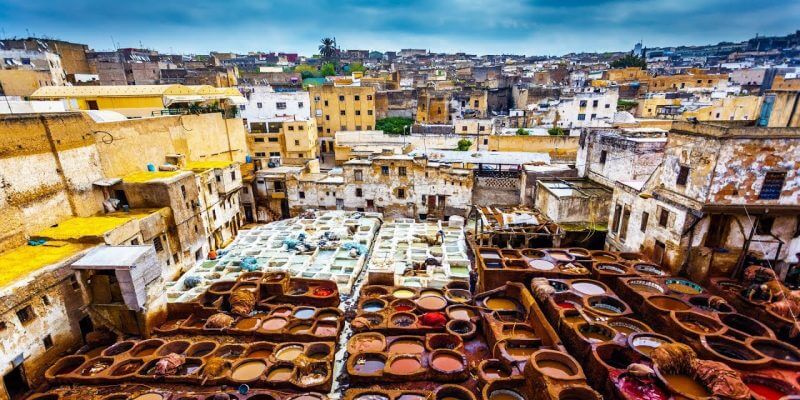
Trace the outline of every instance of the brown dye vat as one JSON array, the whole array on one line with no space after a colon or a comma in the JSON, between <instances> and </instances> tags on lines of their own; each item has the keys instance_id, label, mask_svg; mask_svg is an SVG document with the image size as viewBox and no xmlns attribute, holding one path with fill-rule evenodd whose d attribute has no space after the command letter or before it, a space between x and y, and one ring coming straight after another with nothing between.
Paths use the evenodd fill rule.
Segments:
<instances>
[{"instance_id":1,"label":"brown dye vat","mask_svg":"<svg viewBox=\"0 0 800 400\"><path fill-rule=\"evenodd\" d=\"M158 393L146 393L132 398L132 400L162 400L164 399L163 395L162 395Z\"/></svg>"},{"instance_id":2,"label":"brown dye vat","mask_svg":"<svg viewBox=\"0 0 800 400\"><path fill-rule=\"evenodd\" d=\"M595 350L598 359L603 363L610 367L623 370L628 368L630 364L635 363L637 358L640 358L634 351L627 347L623 347L616 343L609 343L598 345Z\"/></svg>"},{"instance_id":3,"label":"brown dye vat","mask_svg":"<svg viewBox=\"0 0 800 400\"><path fill-rule=\"evenodd\" d=\"M432 367L436 370L447 373L451 373L463 370L465 367L463 357L459 354L444 350L440 350L433 353L430 362Z\"/></svg>"},{"instance_id":4,"label":"brown dye vat","mask_svg":"<svg viewBox=\"0 0 800 400\"><path fill-rule=\"evenodd\" d=\"M708 397L712 394L705 386L691 377L686 375L670 374L663 374L662 378L664 382L672 391L685 396L690 396L690 398L703 398Z\"/></svg>"},{"instance_id":5,"label":"brown dye vat","mask_svg":"<svg viewBox=\"0 0 800 400\"><path fill-rule=\"evenodd\" d=\"M340 314L334 311L322 311L318 313L317 318L318 320L327 321L335 321L339 320L340 316Z\"/></svg>"},{"instance_id":6,"label":"brown dye vat","mask_svg":"<svg viewBox=\"0 0 800 400\"><path fill-rule=\"evenodd\" d=\"M313 326L309 323L296 323L291 325L288 329L290 333L298 333L305 332L309 331L312 327Z\"/></svg>"},{"instance_id":7,"label":"brown dye vat","mask_svg":"<svg viewBox=\"0 0 800 400\"><path fill-rule=\"evenodd\" d=\"M454 385L441 385L435 393L435 400L474 400L475 396L471 394L468 390L462 387Z\"/></svg>"},{"instance_id":8,"label":"brown dye vat","mask_svg":"<svg viewBox=\"0 0 800 400\"><path fill-rule=\"evenodd\" d=\"M561 391L559 394L558 400L595 400L599 399L598 394L591 389L587 387L582 387L578 386L576 387L568 387Z\"/></svg>"},{"instance_id":9,"label":"brown dye vat","mask_svg":"<svg viewBox=\"0 0 800 400\"><path fill-rule=\"evenodd\" d=\"M518 259L522 258L522 254L519 251L515 250L503 249L500 251L502 256L507 259Z\"/></svg>"},{"instance_id":10,"label":"brown dye vat","mask_svg":"<svg viewBox=\"0 0 800 400\"><path fill-rule=\"evenodd\" d=\"M156 352L156 356L165 356L172 353L178 354L182 354L188 349L191 344L190 342L181 340L182 341L173 341L165 344L160 347Z\"/></svg>"},{"instance_id":11,"label":"brown dye vat","mask_svg":"<svg viewBox=\"0 0 800 400\"><path fill-rule=\"evenodd\" d=\"M652 305L662 310L669 311L685 311L691 309L691 306L680 300L676 298L668 296L660 296L652 296L647 299Z\"/></svg>"},{"instance_id":12,"label":"brown dye vat","mask_svg":"<svg viewBox=\"0 0 800 400\"><path fill-rule=\"evenodd\" d=\"M299 345L291 345L282 347L275 352L275 356L278 360L283 361L293 361L301 355L304 351L303 347Z\"/></svg>"},{"instance_id":13,"label":"brown dye vat","mask_svg":"<svg viewBox=\"0 0 800 400\"><path fill-rule=\"evenodd\" d=\"M425 350L422 341L415 339L400 339L392 342L389 346L388 351L389 353L410 354L422 354Z\"/></svg>"},{"instance_id":14,"label":"brown dye vat","mask_svg":"<svg viewBox=\"0 0 800 400\"><path fill-rule=\"evenodd\" d=\"M371 333L362 333L354 335L349 341L347 345L348 351L349 353L354 354L364 352L381 352L385 349L386 343L384 336L377 333Z\"/></svg>"},{"instance_id":15,"label":"brown dye vat","mask_svg":"<svg viewBox=\"0 0 800 400\"><path fill-rule=\"evenodd\" d=\"M609 328L602 325L585 323L579 326L578 331L583 337L587 339L591 342L604 342L612 340L616 336L616 332L612 329Z\"/></svg>"},{"instance_id":16,"label":"brown dye vat","mask_svg":"<svg viewBox=\"0 0 800 400\"><path fill-rule=\"evenodd\" d=\"M377 297L383 296L389 294L388 290L385 288L377 286L369 286L362 289L361 293L362 297L368 298ZM394 297L399 298L398 295ZM413 291L412 296L413 298Z\"/></svg>"},{"instance_id":17,"label":"brown dye vat","mask_svg":"<svg viewBox=\"0 0 800 400\"><path fill-rule=\"evenodd\" d=\"M81 368L79 374L85 376L94 376L110 367L114 362L113 358L102 357L98 357L88 361Z\"/></svg>"},{"instance_id":18,"label":"brown dye vat","mask_svg":"<svg viewBox=\"0 0 800 400\"><path fill-rule=\"evenodd\" d=\"M525 400L525 397L515 391L508 389L499 389L491 392L488 396L488 400Z\"/></svg>"},{"instance_id":19,"label":"brown dye vat","mask_svg":"<svg viewBox=\"0 0 800 400\"><path fill-rule=\"evenodd\" d=\"M479 370L485 379L500 379L509 377L513 374L510 368L498 360L486 360L481 362L479 366Z\"/></svg>"},{"instance_id":20,"label":"brown dye vat","mask_svg":"<svg viewBox=\"0 0 800 400\"><path fill-rule=\"evenodd\" d=\"M442 349L454 350L462 346L463 342L462 338L456 335L451 334L447 333L443 333L437 334L428 335L426 339L426 347L432 351Z\"/></svg>"},{"instance_id":21,"label":"brown dye vat","mask_svg":"<svg viewBox=\"0 0 800 400\"><path fill-rule=\"evenodd\" d=\"M537 360L536 363L537 366L542 373L553 378L560 379L564 379L569 377L575 374L575 371L570 368L570 366L563 362L557 360L547 359L542 360Z\"/></svg>"},{"instance_id":22,"label":"brown dye vat","mask_svg":"<svg viewBox=\"0 0 800 400\"><path fill-rule=\"evenodd\" d=\"M160 347L165 343L163 340L151 339L140 342L131 349L130 352L131 356L136 357L146 357L155 354L156 350Z\"/></svg>"},{"instance_id":23,"label":"brown dye vat","mask_svg":"<svg viewBox=\"0 0 800 400\"><path fill-rule=\"evenodd\" d=\"M428 311L439 311L444 309L447 305L447 301L445 298L438 295L426 295L416 300L416 304L421 310Z\"/></svg>"},{"instance_id":24,"label":"brown dye vat","mask_svg":"<svg viewBox=\"0 0 800 400\"><path fill-rule=\"evenodd\" d=\"M665 289L655 282L648 280L638 279L634 279L627 282L627 285L633 290L639 293L652 294L665 294Z\"/></svg>"},{"instance_id":25,"label":"brown dye vat","mask_svg":"<svg viewBox=\"0 0 800 400\"><path fill-rule=\"evenodd\" d=\"M305 354L308 358L316 360L323 360L327 358L331 353L331 349L328 345L321 343L310 344Z\"/></svg>"},{"instance_id":26,"label":"brown dye vat","mask_svg":"<svg viewBox=\"0 0 800 400\"><path fill-rule=\"evenodd\" d=\"M471 294L468 290L458 289L450 289L445 292L445 297L450 301L454 303L465 303L470 302L472 298Z\"/></svg>"},{"instance_id":27,"label":"brown dye vat","mask_svg":"<svg viewBox=\"0 0 800 400\"><path fill-rule=\"evenodd\" d=\"M183 365L179 367L175 375L192 375L202 368L202 361L198 359L186 359Z\"/></svg>"},{"instance_id":28,"label":"brown dye vat","mask_svg":"<svg viewBox=\"0 0 800 400\"><path fill-rule=\"evenodd\" d=\"M292 308L290 307L278 307L273 310L270 314L271 316L276 317L289 317L292 313Z\"/></svg>"},{"instance_id":29,"label":"brown dye vat","mask_svg":"<svg viewBox=\"0 0 800 400\"><path fill-rule=\"evenodd\" d=\"M388 366L388 371L394 374L401 375L407 375L412 374L418 372L422 368L422 364L417 358L413 357L402 356L398 356L391 360Z\"/></svg>"},{"instance_id":30,"label":"brown dye vat","mask_svg":"<svg viewBox=\"0 0 800 400\"><path fill-rule=\"evenodd\" d=\"M323 383L327 378L329 374L327 366L323 363L319 363L315 364L312 364L309 368L298 375L297 380L299 385L306 387Z\"/></svg>"},{"instance_id":31,"label":"brown dye vat","mask_svg":"<svg viewBox=\"0 0 800 400\"><path fill-rule=\"evenodd\" d=\"M682 327L698 334L713 334L718 332L723 329L723 325L713 319L697 313L693 311L687 311L685 312L676 312L674 315L674 319Z\"/></svg>"},{"instance_id":32,"label":"brown dye vat","mask_svg":"<svg viewBox=\"0 0 800 400\"><path fill-rule=\"evenodd\" d=\"M461 336L465 338L470 338L477 332L477 328L475 324L468 320L450 320L446 325L446 330L451 333Z\"/></svg>"},{"instance_id":33,"label":"brown dye vat","mask_svg":"<svg viewBox=\"0 0 800 400\"><path fill-rule=\"evenodd\" d=\"M259 329L261 331L277 331L282 329L288 324L288 320L286 318L278 317L272 317L263 321Z\"/></svg>"},{"instance_id":34,"label":"brown dye vat","mask_svg":"<svg viewBox=\"0 0 800 400\"><path fill-rule=\"evenodd\" d=\"M574 257L565 251L559 250L547 250L546 253L552 258L557 261L562 262L569 262L574 261L575 257Z\"/></svg>"},{"instance_id":35,"label":"brown dye vat","mask_svg":"<svg viewBox=\"0 0 800 400\"><path fill-rule=\"evenodd\" d=\"M251 382L259 378L266 368L266 364L260 360L245 360L239 363L232 368L230 378L236 382Z\"/></svg>"},{"instance_id":36,"label":"brown dye vat","mask_svg":"<svg viewBox=\"0 0 800 400\"><path fill-rule=\"evenodd\" d=\"M672 339L666 336L654 333L636 333L628 336L627 340L629 347L641 354L649 358L654 349L665 343L673 343Z\"/></svg>"},{"instance_id":37,"label":"brown dye vat","mask_svg":"<svg viewBox=\"0 0 800 400\"><path fill-rule=\"evenodd\" d=\"M753 338L747 342L752 347L761 354L781 362L795 364L800 362L800 350L789 344L774 339L760 338Z\"/></svg>"},{"instance_id":38,"label":"brown dye vat","mask_svg":"<svg viewBox=\"0 0 800 400\"><path fill-rule=\"evenodd\" d=\"M533 329L526 326L515 324L503 324L502 334L505 336L512 339L534 339L538 338L536 333Z\"/></svg>"},{"instance_id":39,"label":"brown dye vat","mask_svg":"<svg viewBox=\"0 0 800 400\"><path fill-rule=\"evenodd\" d=\"M590 253L593 260L597 262L615 262L620 259L614 254L609 252L598 250L596 251L591 251Z\"/></svg>"},{"instance_id":40,"label":"brown dye vat","mask_svg":"<svg viewBox=\"0 0 800 400\"><path fill-rule=\"evenodd\" d=\"M469 320L477 316L477 314L472 308L464 306L451 306L447 308L447 314L451 320Z\"/></svg>"},{"instance_id":41,"label":"brown dye vat","mask_svg":"<svg viewBox=\"0 0 800 400\"><path fill-rule=\"evenodd\" d=\"M48 376L55 376L68 374L73 372L78 369L81 365L85 363L86 357L79 355L70 355L72 356L67 356L60 359L51 367L48 370L46 374Z\"/></svg>"},{"instance_id":42,"label":"brown dye vat","mask_svg":"<svg viewBox=\"0 0 800 400\"><path fill-rule=\"evenodd\" d=\"M512 269L516 269L521 270L526 269L530 266L528 262L525 261L520 259L515 259L517 260L506 260L505 262L506 268Z\"/></svg>"},{"instance_id":43,"label":"brown dye vat","mask_svg":"<svg viewBox=\"0 0 800 400\"><path fill-rule=\"evenodd\" d=\"M416 303L408 299L397 299L390 304L390 308L395 312L410 312L415 311L417 307Z\"/></svg>"},{"instance_id":44,"label":"brown dye vat","mask_svg":"<svg viewBox=\"0 0 800 400\"><path fill-rule=\"evenodd\" d=\"M217 347L216 343L208 341L210 342L199 342L195 343L186 350L186 355L190 357L203 357L211 353Z\"/></svg>"},{"instance_id":45,"label":"brown dye vat","mask_svg":"<svg viewBox=\"0 0 800 400\"><path fill-rule=\"evenodd\" d=\"M505 341L503 348L507 354L511 357L516 360L526 360L534 353L538 350L538 347L527 346L523 344L513 344Z\"/></svg>"},{"instance_id":46,"label":"brown dye vat","mask_svg":"<svg viewBox=\"0 0 800 400\"><path fill-rule=\"evenodd\" d=\"M267 371L266 377L267 381L276 382L282 382L290 380L293 374L294 370L291 366L274 366Z\"/></svg>"},{"instance_id":47,"label":"brown dye vat","mask_svg":"<svg viewBox=\"0 0 800 400\"><path fill-rule=\"evenodd\" d=\"M397 395L396 400L423 400L427 399L427 395L417 394L402 394L398 396Z\"/></svg>"},{"instance_id":48,"label":"brown dye vat","mask_svg":"<svg viewBox=\"0 0 800 400\"><path fill-rule=\"evenodd\" d=\"M130 350L134 346L134 342L130 341L122 341L124 342L117 343L105 349L101 354L104 356L112 357L126 352Z\"/></svg>"},{"instance_id":49,"label":"brown dye vat","mask_svg":"<svg viewBox=\"0 0 800 400\"><path fill-rule=\"evenodd\" d=\"M485 300L486 307L494 311L516 311L522 308L520 304L516 301L512 299L503 297L492 297Z\"/></svg>"},{"instance_id":50,"label":"brown dye vat","mask_svg":"<svg viewBox=\"0 0 800 400\"><path fill-rule=\"evenodd\" d=\"M735 313L719 315L719 317L723 324L736 331L743 333L745 335L738 335L730 330L727 333L737 336L743 336L740 338L744 339L751 336L760 336L774 338L775 336L773 332L767 327L758 321L755 320L742 314Z\"/></svg>"},{"instance_id":51,"label":"brown dye vat","mask_svg":"<svg viewBox=\"0 0 800 400\"><path fill-rule=\"evenodd\" d=\"M288 289L286 294L293 296L300 296L304 295L309 292L309 288L308 286L304 284L295 283Z\"/></svg>"},{"instance_id":52,"label":"brown dye vat","mask_svg":"<svg viewBox=\"0 0 800 400\"><path fill-rule=\"evenodd\" d=\"M724 360L731 361L735 363L742 362L746 363L751 362L767 361L762 355L753 350L742 342L735 340L722 337L705 336L702 339L703 344L713 353Z\"/></svg>"},{"instance_id":53,"label":"brown dye vat","mask_svg":"<svg viewBox=\"0 0 800 400\"><path fill-rule=\"evenodd\" d=\"M117 365L111 372L111 376L123 376L132 374L136 372L144 364L143 360L139 359L130 359L122 362Z\"/></svg>"},{"instance_id":54,"label":"brown dye vat","mask_svg":"<svg viewBox=\"0 0 800 400\"><path fill-rule=\"evenodd\" d=\"M353 369L356 373L363 374L375 374L383 371L386 361L384 356L377 354L365 354L358 356L353 365Z\"/></svg>"},{"instance_id":55,"label":"brown dye vat","mask_svg":"<svg viewBox=\"0 0 800 400\"><path fill-rule=\"evenodd\" d=\"M366 393L358 395L357 396L352 399L354 400L389 400L391 399L387 396L383 394L377 393Z\"/></svg>"},{"instance_id":56,"label":"brown dye vat","mask_svg":"<svg viewBox=\"0 0 800 400\"><path fill-rule=\"evenodd\" d=\"M591 257L591 253L587 250L582 248L568 248L567 251L568 254L578 259L587 259Z\"/></svg>"},{"instance_id":57,"label":"brown dye vat","mask_svg":"<svg viewBox=\"0 0 800 400\"><path fill-rule=\"evenodd\" d=\"M207 290L208 293L215 295L222 295L230 293L232 289L236 284L236 282L221 281L223 282L216 282L211 284Z\"/></svg>"},{"instance_id":58,"label":"brown dye vat","mask_svg":"<svg viewBox=\"0 0 800 400\"><path fill-rule=\"evenodd\" d=\"M258 318L244 318L238 320L234 325L234 329L245 330L254 330L258 325L260 321Z\"/></svg>"},{"instance_id":59,"label":"brown dye vat","mask_svg":"<svg viewBox=\"0 0 800 400\"><path fill-rule=\"evenodd\" d=\"M633 319L622 317L623 318L618 318L611 321L607 322L607 325L617 331L617 332L627 336L634 333L646 332L651 330L647 325L639 321Z\"/></svg>"}]
</instances>

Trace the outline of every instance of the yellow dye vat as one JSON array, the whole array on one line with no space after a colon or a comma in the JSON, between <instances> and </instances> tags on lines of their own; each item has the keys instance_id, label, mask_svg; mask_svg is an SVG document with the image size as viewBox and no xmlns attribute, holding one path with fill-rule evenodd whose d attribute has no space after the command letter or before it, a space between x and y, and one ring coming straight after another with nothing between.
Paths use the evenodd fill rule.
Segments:
<instances>
[{"instance_id":1,"label":"yellow dye vat","mask_svg":"<svg viewBox=\"0 0 800 400\"><path fill-rule=\"evenodd\" d=\"M51 241L39 246L34 246L24 245L10 251L0 254L0 286L5 286L13 281L41 268L63 261L92 246L91 244L71 243L55 241Z\"/></svg>"}]
</instances>

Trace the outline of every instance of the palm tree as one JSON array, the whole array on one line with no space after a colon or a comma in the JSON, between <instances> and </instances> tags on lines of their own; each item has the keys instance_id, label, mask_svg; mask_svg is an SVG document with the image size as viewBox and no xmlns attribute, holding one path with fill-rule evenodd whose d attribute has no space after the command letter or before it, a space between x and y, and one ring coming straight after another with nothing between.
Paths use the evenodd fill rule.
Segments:
<instances>
[{"instance_id":1,"label":"palm tree","mask_svg":"<svg viewBox=\"0 0 800 400\"><path fill-rule=\"evenodd\" d=\"M321 39L321 43L318 48L322 59L326 61L330 61L338 55L338 49L336 46L336 42L335 38L330 38L326 37L326 38Z\"/></svg>"}]
</instances>

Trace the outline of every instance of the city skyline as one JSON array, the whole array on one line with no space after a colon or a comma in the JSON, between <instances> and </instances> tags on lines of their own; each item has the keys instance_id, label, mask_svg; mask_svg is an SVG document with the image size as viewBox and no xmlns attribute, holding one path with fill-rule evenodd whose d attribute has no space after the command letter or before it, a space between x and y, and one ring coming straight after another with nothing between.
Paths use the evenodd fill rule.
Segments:
<instances>
[{"instance_id":1,"label":"city skyline","mask_svg":"<svg viewBox=\"0 0 800 400\"><path fill-rule=\"evenodd\" d=\"M245 53L249 51L282 51L313 55L321 37L335 37L342 49L397 50L404 48L422 48L437 52L464 52L482 54L560 55L575 52L628 51L640 39L647 47L715 44L722 41L738 42L759 35L784 35L795 31L800 13L800 2L763 1L758 10L741 11L750 3L743 1L696 1L689 4L648 1L609 0L592 2L576 1L509 1L499 8L486 1L449 0L432 5L419 1L403 2L388 1L298 2L286 3L282 0L266 4L244 1L222 7L205 0L194 1L190 9L184 5L148 0L134 4L105 4L92 0L77 1L67 10L56 9L44 1L0 0L0 27L4 37L43 36L87 44L97 50L111 49L115 46L151 48L162 52L201 54L216 51Z\"/></svg>"}]
</instances>

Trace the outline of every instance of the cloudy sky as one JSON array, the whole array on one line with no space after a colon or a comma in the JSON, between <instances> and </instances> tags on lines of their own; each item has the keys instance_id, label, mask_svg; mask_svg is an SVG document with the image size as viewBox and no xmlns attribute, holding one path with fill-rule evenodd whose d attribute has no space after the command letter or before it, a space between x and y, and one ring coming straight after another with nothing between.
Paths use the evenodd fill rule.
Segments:
<instances>
[{"instance_id":1,"label":"cloudy sky","mask_svg":"<svg viewBox=\"0 0 800 400\"><path fill-rule=\"evenodd\" d=\"M520 54L557 55L570 52L629 50L640 38L648 47L744 40L757 35L784 35L800 29L800 1L756 0L358 0L74 0L0 0L0 34L7 37L37 35L84 43L97 50L110 49L115 41L121 47L143 46L165 52L206 53L212 50L242 52L257 50L314 53L320 37L335 36L340 46L346 49L396 50L402 48L425 48L435 51L463 51L481 54L515 53Z\"/></svg>"}]
</instances>

